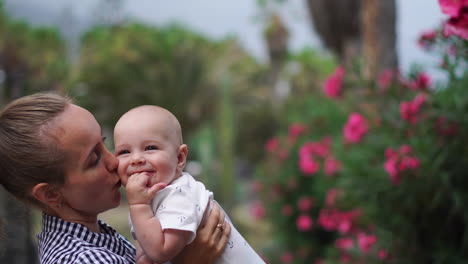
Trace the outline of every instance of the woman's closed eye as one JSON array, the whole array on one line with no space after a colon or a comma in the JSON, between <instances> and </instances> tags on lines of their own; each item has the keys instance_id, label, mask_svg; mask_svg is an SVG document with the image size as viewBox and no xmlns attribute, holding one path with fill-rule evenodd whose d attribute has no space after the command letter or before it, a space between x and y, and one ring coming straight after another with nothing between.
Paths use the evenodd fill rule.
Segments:
<instances>
[{"instance_id":1,"label":"woman's closed eye","mask_svg":"<svg viewBox=\"0 0 468 264\"><path fill-rule=\"evenodd\" d=\"M91 155L88 165L89 167L93 167L97 166L97 165L101 159L101 152L97 149L95 149Z\"/></svg>"},{"instance_id":2,"label":"woman's closed eye","mask_svg":"<svg viewBox=\"0 0 468 264\"><path fill-rule=\"evenodd\" d=\"M89 168L96 167L99 163L101 159L102 155L102 148L106 139L107 138L103 136L102 139L101 143L100 143L95 146L93 151L90 156L88 160L88 166Z\"/></svg>"}]
</instances>

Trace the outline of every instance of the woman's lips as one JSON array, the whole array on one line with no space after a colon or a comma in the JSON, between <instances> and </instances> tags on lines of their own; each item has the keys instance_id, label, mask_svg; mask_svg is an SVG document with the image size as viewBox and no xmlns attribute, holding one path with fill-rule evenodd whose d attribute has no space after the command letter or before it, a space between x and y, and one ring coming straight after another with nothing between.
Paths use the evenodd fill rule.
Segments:
<instances>
[{"instance_id":1,"label":"woman's lips","mask_svg":"<svg viewBox=\"0 0 468 264\"><path fill-rule=\"evenodd\" d=\"M115 185L116 188L120 188L121 186L121 180L119 180Z\"/></svg>"}]
</instances>

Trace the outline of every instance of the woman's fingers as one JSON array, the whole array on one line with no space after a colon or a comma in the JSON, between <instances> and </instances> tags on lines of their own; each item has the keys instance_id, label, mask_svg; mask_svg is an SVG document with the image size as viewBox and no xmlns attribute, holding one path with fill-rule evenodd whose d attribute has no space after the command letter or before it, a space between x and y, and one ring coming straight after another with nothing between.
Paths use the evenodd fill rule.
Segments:
<instances>
[{"instance_id":1,"label":"woman's fingers","mask_svg":"<svg viewBox=\"0 0 468 264\"><path fill-rule=\"evenodd\" d=\"M217 244L217 250L222 253L224 250L227 244L228 240L230 236L231 230L231 226L229 222L225 222L223 229L221 233L221 238L220 236L219 241Z\"/></svg>"},{"instance_id":2,"label":"woman's fingers","mask_svg":"<svg viewBox=\"0 0 468 264\"><path fill-rule=\"evenodd\" d=\"M213 207L212 212L216 212L217 218L212 217L218 221L214 222L213 220L214 226L209 230L212 230L211 241L212 245L216 248L216 254L221 255L225 248L230 235L231 230L231 226L229 222L226 222L225 217L225 213L216 202Z\"/></svg>"},{"instance_id":3,"label":"woman's fingers","mask_svg":"<svg viewBox=\"0 0 468 264\"><path fill-rule=\"evenodd\" d=\"M215 203L208 217L205 227L210 233L212 233L214 232L219 221L220 216L222 213L218 205Z\"/></svg>"},{"instance_id":4,"label":"woman's fingers","mask_svg":"<svg viewBox=\"0 0 468 264\"><path fill-rule=\"evenodd\" d=\"M182 264L190 263L191 264L210 264L214 263L222 253L226 245L227 238L224 238L224 230L229 231L230 229L222 229L217 227L220 219L224 219L224 214L216 203L209 214L205 225L199 227L197 231L197 236L193 242L185 247L183 251L173 260L173 263Z\"/></svg>"}]
</instances>

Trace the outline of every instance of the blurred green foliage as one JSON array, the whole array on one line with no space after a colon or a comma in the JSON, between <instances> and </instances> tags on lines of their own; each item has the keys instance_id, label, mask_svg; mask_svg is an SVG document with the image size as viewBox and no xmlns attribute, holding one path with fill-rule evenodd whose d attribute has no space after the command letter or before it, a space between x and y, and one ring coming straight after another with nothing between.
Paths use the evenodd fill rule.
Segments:
<instances>
[{"instance_id":1,"label":"blurred green foliage","mask_svg":"<svg viewBox=\"0 0 468 264\"><path fill-rule=\"evenodd\" d=\"M143 104L152 104L162 106L173 112L179 119L185 132L191 130L203 118L212 118L211 109L216 102L211 99L217 98L217 91L213 83L208 76L212 61L210 54L216 53L222 48L220 44L212 42L180 27L174 26L162 29L132 23L132 24L113 27L102 27L94 28L83 37L82 51L80 59L79 72L71 92L77 95L81 104L97 114L98 120L105 126L112 128L119 117L131 108Z\"/></svg>"},{"instance_id":2,"label":"blurred green foliage","mask_svg":"<svg viewBox=\"0 0 468 264\"><path fill-rule=\"evenodd\" d=\"M0 103L4 103L14 98L34 92L54 89L59 90L63 88L67 80L69 69L66 59L66 55L65 44L56 28L33 27L24 22L12 20L3 9L3 3L0 1L0 46L2 77L2 88L0 96Z\"/></svg>"}]
</instances>

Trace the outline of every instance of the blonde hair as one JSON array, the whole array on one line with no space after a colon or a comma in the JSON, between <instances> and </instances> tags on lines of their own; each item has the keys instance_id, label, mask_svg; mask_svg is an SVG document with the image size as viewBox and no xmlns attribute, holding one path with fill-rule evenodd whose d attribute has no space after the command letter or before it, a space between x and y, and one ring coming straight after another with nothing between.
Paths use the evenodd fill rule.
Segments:
<instances>
[{"instance_id":1,"label":"blonde hair","mask_svg":"<svg viewBox=\"0 0 468 264\"><path fill-rule=\"evenodd\" d=\"M44 206L42 203L32 197L31 191L34 186L39 183L63 184L65 180L64 170L65 156L62 150L59 149L57 138L48 130L50 123L66 109L72 102L71 98L52 92L38 93L17 99L7 105L0 113L0 182L6 190L19 199L44 209Z\"/></svg>"}]
</instances>

